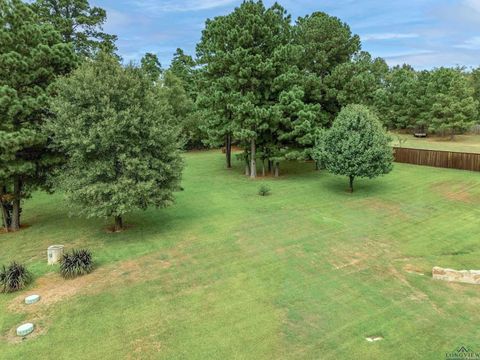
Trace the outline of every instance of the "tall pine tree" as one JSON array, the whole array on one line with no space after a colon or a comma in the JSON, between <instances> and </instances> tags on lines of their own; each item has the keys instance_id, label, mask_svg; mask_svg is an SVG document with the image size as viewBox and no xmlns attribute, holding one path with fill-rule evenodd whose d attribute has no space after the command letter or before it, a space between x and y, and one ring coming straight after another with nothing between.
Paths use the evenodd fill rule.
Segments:
<instances>
[{"instance_id":1,"label":"tall pine tree","mask_svg":"<svg viewBox=\"0 0 480 360\"><path fill-rule=\"evenodd\" d=\"M142 57L141 62L141 67L151 80L151 81L155 83L159 80L162 73L162 67L157 55L152 53L147 53Z\"/></svg>"},{"instance_id":2,"label":"tall pine tree","mask_svg":"<svg viewBox=\"0 0 480 360\"><path fill-rule=\"evenodd\" d=\"M474 89L463 72L459 69L447 69L450 71L444 71L440 69L433 74L442 78L433 80L440 81L440 91L436 93L433 99L430 128L432 131L449 134L452 141L456 133L461 133L469 129L477 119L478 103L474 98Z\"/></svg>"},{"instance_id":3,"label":"tall pine tree","mask_svg":"<svg viewBox=\"0 0 480 360\"><path fill-rule=\"evenodd\" d=\"M105 23L107 16L106 12L103 8L90 6L88 0L37 0L32 5L34 10L38 15L41 20L52 24L61 35L66 43L72 43L77 54L82 56L91 57L100 51L108 52L113 54L116 50L115 42L118 37L105 33L102 28Z\"/></svg>"},{"instance_id":4,"label":"tall pine tree","mask_svg":"<svg viewBox=\"0 0 480 360\"><path fill-rule=\"evenodd\" d=\"M310 104L321 104L321 118L317 119L321 126L330 125L333 120L340 110L341 106L336 99L336 97L329 96L329 91L328 84L323 81L325 77L329 76L337 66L351 61L352 57L360 51L361 45L359 35L353 35L348 25L337 18L322 12L315 12L310 15L300 18L296 21L295 28L295 36L294 43L301 46L301 60L299 67L305 72L304 87L306 102Z\"/></svg>"},{"instance_id":5,"label":"tall pine tree","mask_svg":"<svg viewBox=\"0 0 480 360\"><path fill-rule=\"evenodd\" d=\"M211 95L212 108L217 108L222 122L221 128L226 137L233 136L245 146L250 154L250 174L251 178L256 178L257 143L262 141L262 135L269 127L273 117L272 110L271 93L274 80L277 76L275 72L273 56L276 50L290 41L290 18L282 7L277 4L267 9L261 1L245 1L229 15L207 21L201 40L197 47L197 54L200 64L204 66L203 72L206 79L207 88L205 92Z\"/></svg>"},{"instance_id":6,"label":"tall pine tree","mask_svg":"<svg viewBox=\"0 0 480 360\"><path fill-rule=\"evenodd\" d=\"M172 61L168 70L179 79L182 81L182 85L189 95L193 101L195 101L197 92L196 87L196 78L197 72L195 68L196 64L195 60L189 55L185 54L181 48L177 48L176 52L174 53Z\"/></svg>"},{"instance_id":7,"label":"tall pine tree","mask_svg":"<svg viewBox=\"0 0 480 360\"><path fill-rule=\"evenodd\" d=\"M20 224L21 202L34 187L43 184L46 175L55 163L55 158L47 149L48 140L41 130L41 126L49 115L47 89L57 76L68 73L75 64L75 56L71 45L64 43L59 33L50 25L43 23L30 6L19 0L1 0L0 6L0 85L0 204L4 227L8 230L18 231Z\"/></svg>"}]
</instances>

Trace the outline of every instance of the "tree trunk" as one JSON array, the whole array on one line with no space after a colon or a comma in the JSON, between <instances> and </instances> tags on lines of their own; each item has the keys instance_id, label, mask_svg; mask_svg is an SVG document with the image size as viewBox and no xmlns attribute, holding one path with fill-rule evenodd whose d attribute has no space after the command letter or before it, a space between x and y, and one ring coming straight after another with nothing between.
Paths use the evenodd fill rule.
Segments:
<instances>
[{"instance_id":1,"label":"tree trunk","mask_svg":"<svg viewBox=\"0 0 480 360\"><path fill-rule=\"evenodd\" d=\"M279 177L279 162L275 162L274 171L274 175L275 177Z\"/></svg>"},{"instance_id":2,"label":"tree trunk","mask_svg":"<svg viewBox=\"0 0 480 360\"><path fill-rule=\"evenodd\" d=\"M265 159L262 159L262 176L265 177L266 173L265 163Z\"/></svg>"},{"instance_id":3,"label":"tree trunk","mask_svg":"<svg viewBox=\"0 0 480 360\"><path fill-rule=\"evenodd\" d=\"M255 139L252 139L251 142L251 155L250 153L251 158L250 175L250 176L252 179L256 178L257 174L256 167L256 146Z\"/></svg>"},{"instance_id":4,"label":"tree trunk","mask_svg":"<svg viewBox=\"0 0 480 360\"><path fill-rule=\"evenodd\" d=\"M3 203L0 204L2 215L2 222L4 230L7 232L9 231L9 218L7 210L3 204Z\"/></svg>"},{"instance_id":5,"label":"tree trunk","mask_svg":"<svg viewBox=\"0 0 480 360\"><path fill-rule=\"evenodd\" d=\"M268 162L268 171L271 175L272 171L272 160L269 159Z\"/></svg>"},{"instance_id":6,"label":"tree trunk","mask_svg":"<svg viewBox=\"0 0 480 360\"><path fill-rule=\"evenodd\" d=\"M13 207L11 223L11 230L14 231L18 231L20 228L20 224L21 202L21 189L22 185L21 181L17 176L14 181L14 192Z\"/></svg>"},{"instance_id":7,"label":"tree trunk","mask_svg":"<svg viewBox=\"0 0 480 360\"><path fill-rule=\"evenodd\" d=\"M450 141L453 141L455 136L455 131L452 129L450 133Z\"/></svg>"},{"instance_id":8,"label":"tree trunk","mask_svg":"<svg viewBox=\"0 0 480 360\"><path fill-rule=\"evenodd\" d=\"M230 169L232 167L231 162L231 153L232 141L231 136L229 133L226 137L226 164L228 169Z\"/></svg>"},{"instance_id":9,"label":"tree trunk","mask_svg":"<svg viewBox=\"0 0 480 360\"><path fill-rule=\"evenodd\" d=\"M353 192L353 188L354 176L349 176L349 184L350 188L349 189L352 194Z\"/></svg>"},{"instance_id":10,"label":"tree trunk","mask_svg":"<svg viewBox=\"0 0 480 360\"><path fill-rule=\"evenodd\" d=\"M248 153L246 150L244 154L245 158L245 174L246 176L250 176L250 165Z\"/></svg>"},{"instance_id":11,"label":"tree trunk","mask_svg":"<svg viewBox=\"0 0 480 360\"><path fill-rule=\"evenodd\" d=\"M123 230L123 220L121 216L115 216L115 225L114 230L115 232L119 232Z\"/></svg>"},{"instance_id":12,"label":"tree trunk","mask_svg":"<svg viewBox=\"0 0 480 360\"><path fill-rule=\"evenodd\" d=\"M4 186L0 188L0 208L2 219L2 224L6 232L8 232L10 227L10 221L11 221L9 212L6 205L4 196L6 195L7 191L5 186Z\"/></svg>"}]
</instances>

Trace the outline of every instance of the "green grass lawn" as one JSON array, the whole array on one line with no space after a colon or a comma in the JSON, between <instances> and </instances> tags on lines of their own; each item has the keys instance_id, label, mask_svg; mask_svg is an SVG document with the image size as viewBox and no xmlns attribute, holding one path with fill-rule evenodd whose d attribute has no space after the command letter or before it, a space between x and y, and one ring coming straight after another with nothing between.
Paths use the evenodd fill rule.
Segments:
<instances>
[{"instance_id":1,"label":"green grass lawn","mask_svg":"<svg viewBox=\"0 0 480 360\"><path fill-rule=\"evenodd\" d=\"M0 264L15 259L26 263L36 276L35 284L20 294L0 295L0 359L13 359L168 359L445 359L445 353L464 345L480 353L480 286L432 281L431 270L434 265L459 269L480 269L479 222L480 189L478 173L398 164L388 176L374 180L357 180L355 194L346 193L348 179L314 171L311 163L285 163L281 178L252 181L242 176L241 163L234 170L224 170L224 157L218 152L188 153L183 185L186 191L178 193L176 205L166 209L132 213L125 221L133 226L124 233L112 234L105 231L108 221L68 218L61 196L38 193L24 204L24 222L30 226L18 234L0 234ZM46 247L56 243L71 247L89 247L93 252L98 265L94 273L75 280L62 280L46 263ZM13 334L15 327L26 321L33 321L37 327L36 335L20 342ZM40 303L27 307L21 304L23 296L38 292L43 298ZM268 183L272 190L272 196L260 197L256 192L262 183ZM368 336L382 336L385 340L371 343L364 339Z\"/></svg>"},{"instance_id":2,"label":"green grass lawn","mask_svg":"<svg viewBox=\"0 0 480 360\"><path fill-rule=\"evenodd\" d=\"M459 152L480 153L480 135L456 135L452 141L449 137L432 136L425 138L416 138L410 134L398 134L392 133L393 141L393 146L399 146L398 136L406 141L401 146L403 147L421 149L435 150L454 151Z\"/></svg>"}]
</instances>

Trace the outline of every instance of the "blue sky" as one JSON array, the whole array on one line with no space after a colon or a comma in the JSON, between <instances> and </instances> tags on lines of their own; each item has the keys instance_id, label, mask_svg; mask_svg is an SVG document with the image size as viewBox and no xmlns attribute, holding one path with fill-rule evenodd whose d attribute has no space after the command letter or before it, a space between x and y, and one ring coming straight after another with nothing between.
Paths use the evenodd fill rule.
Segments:
<instances>
[{"instance_id":1,"label":"blue sky","mask_svg":"<svg viewBox=\"0 0 480 360\"><path fill-rule=\"evenodd\" d=\"M480 0L317 0L281 0L280 2L295 19L315 11L323 11L338 17L349 24L353 32L361 36L364 49L376 56L384 57L390 65L408 63L419 69L447 66L463 65L476 67L480 65ZM119 36L118 45L120 55L127 61L138 61L146 51L156 53L164 66L168 65L176 48L180 47L190 54L194 54L196 44L200 38L205 20L220 15L227 14L240 4L242 0L91 0L91 4L103 7L107 10L108 18L105 30ZM273 1L265 0L265 5L271 5Z\"/></svg>"}]
</instances>

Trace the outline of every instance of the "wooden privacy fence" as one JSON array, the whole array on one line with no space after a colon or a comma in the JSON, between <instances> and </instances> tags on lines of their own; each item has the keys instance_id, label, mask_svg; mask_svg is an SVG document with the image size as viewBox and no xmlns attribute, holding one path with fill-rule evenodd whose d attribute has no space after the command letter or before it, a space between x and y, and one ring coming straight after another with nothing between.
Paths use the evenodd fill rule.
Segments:
<instances>
[{"instance_id":1,"label":"wooden privacy fence","mask_svg":"<svg viewBox=\"0 0 480 360\"><path fill-rule=\"evenodd\" d=\"M394 147L394 157L396 162L428 166L476 171L480 171L480 153L469 153L459 152L443 151L418 149Z\"/></svg>"}]
</instances>

